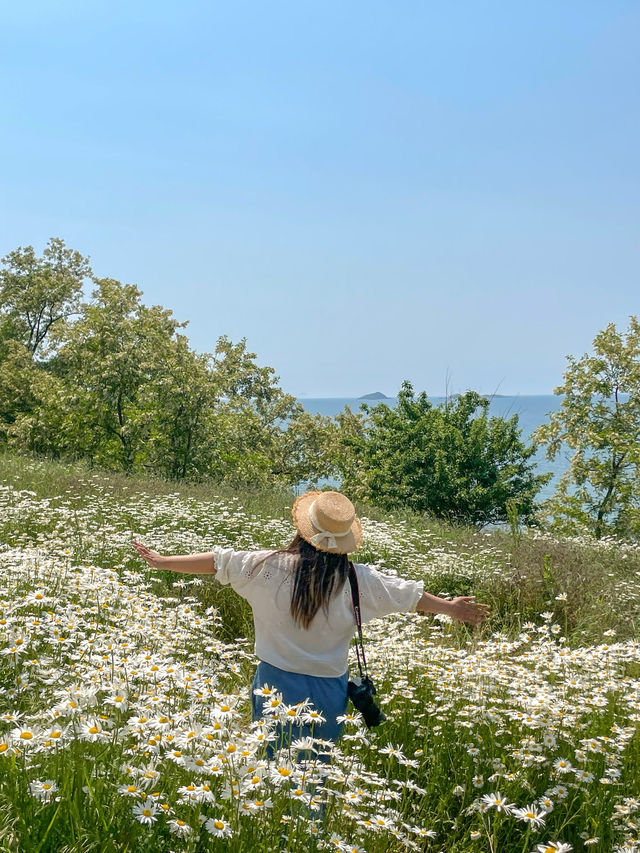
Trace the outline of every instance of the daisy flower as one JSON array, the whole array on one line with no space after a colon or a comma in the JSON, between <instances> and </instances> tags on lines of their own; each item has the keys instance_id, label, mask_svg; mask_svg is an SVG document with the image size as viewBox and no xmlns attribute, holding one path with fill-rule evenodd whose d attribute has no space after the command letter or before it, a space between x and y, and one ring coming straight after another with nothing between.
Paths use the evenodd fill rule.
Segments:
<instances>
[{"instance_id":1,"label":"daisy flower","mask_svg":"<svg viewBox=\"0 0 640 853\"><path fill-rule=\"evenodd\" d=\"M200 801L199 790L192 782L190 785L182 786L177 790L178 798L177 803L183 804L196 803Z\"/></svg>"},{"instance_id":2,"label":"daisy flower","mask_svg":"<svg viewBox=\"0 0 640 853\"><path fill-rule=\"evenodd\" d=\"M288 762L283 762L270 769L269 776L270 780L276 784L279 785L288 780L293 780L296 767Z\"/></svg>"},{"instance_id":3,"label":"daisy flower","mask_svg":"<svg viewBox=\"0 0 640 853\"><path fill-rule=\"evenodd\" d=\"M278 697L282 700L282 695L279 693L272 687L266 683L260 688L254 689L253 692L254 695L265 696L274 696Z\"/></svg>"},{"instance_id":4,"label":"daisy flower","mask_svg":"<svg viewBox=\"0 0 640 853\"><path fill-rule=\"evenodd\" d=\"M103 703L110 705L123 711L127 708L128 704L128 700L126 696L122 694L116 694L114 695L108 696L103 699Z\"/></svg>"},{"instance_id":5,"label":"daisy flower","mask_svg":"<svg viewBox=\"0 0 640 853\"><path fill-rule=\"evenodd\" d=\"M82 726L79 735L82 740L93 742L104 739L104 729L98 720L94 719L88 719L82 723Z\"/></svg>"},{"instance_id":6,"label":"daisy flower","mask_svg":"<svg viewBox=\"0 0 640 853\"><path fill-rule=\"evenodd\" d=\"M301 801L307 803L310 801L310 797L303 789L299 788L292 789L291 788L289 792L289 796L293 799Z\"/></svg>"},{"instance_id":7,"label":"daisy flower","mask_svg":"<svg viewBox=\"0 0 640 853\"><path fill-rule=\"evenodd\" d=\"M292 749L296 750L311 751L317 752L317 749L315 747L316 742L314 738L307 736L291 741L291 745Z\"/></svg>"},{"instance_id":8,"label":"daisy flower","mask_svg":"<svg viewBox=\"0 0 640 853\"><path fill-rule=\"evenodd\" d=\"M243 793L261 788L263 781L262 776L256 774L248 777L243 781L241 789Z\"/></svg>"},{"instance_id":9,"label":"daisy flower","mask_svg":"<svg viewBox=\"0 0 640 853\"><path fill-rule=\"evenodd\" d=\"M123 785L118 788L119 793L125 796L136 798L142 795L144 792L135 785L133 783L128 785Z\"/></svg>"},{"instance_id":10,"label":"daisy flower","mask_svg":"<svg viewBox=\"0 0 640 853\"><path fill-rule=\"evenodd\" d=\"M214 837L229 837L234 833L228 823L223 818L208 818L204 825L205 829Z\"/></svg>"},{"instance_id":11,"label":"daisy flower","mask_svg":"<svg viewBox=\"0 0 640 853\"><path fill-rule=\"evenodd\" d=\"M509 814L515 805L514 803L509 804L503 796L498 792L496 793L489 793L484 795L481 799L488 807L495 807L497 811Z\"/></svg>"},{"instance_id":12,"label":"daisy flower","mask_svg":"<svg viewBox=\"0 0 640 853\"><path fill-rule=\"evenodd\" d=\"M10 733L9 738L14 744L22 747L33 746L37 743L40 738L40 731L34 727L26 726L13 729Z\"/></svg>"},{"instance_id":13,"label":"daisy flower","mask_svg":"<svg viewBox=\"0 0 640 853\"><path fill-rule=\"evenodd\" d=\"M336 717L337 723L359 722L363 720L361 713L347 713Z\"/></svg>"},{"instance_id":14,"label":"daisy flower","mask_svg":"<svg viewBox=\"0 0 640 853\"><path fill-rule=\"evenodd\" d=\"M556 841L550 841L542 844L538 844L534 852L532 853L570 853L573 849L572 844Z\"/></svg>"},{"instance_id":15,"label":"daisy flower","mask_svg":"<svg viewBox=\"0 0 640 853\"><path fill-rule=\"evenodd\" d=\"M19 722L22 717L24 717L24 713L20 711L13 711L0 715L0 720L10 723L15 723Z\"/></svg>"},{"instance_id":16,"label":"daisy flower","mask_svg":"<svg viewBox=\"0 0 640 853\"><path fill-rule=\"evenodd\" d=\"M588 771L579 768L574 770L574 773L577 780L583 782L588 783L592 782L594 778L594 774Z\"/></svg>"},{"instance_id":17,"label":"daisy flower","mask_svg":"<svg viewBox=\"0 0 640 853\"><path fill-rule=\"evenodd\" d=\"M0 756L4 755L8 757L11 753L11 744L7 738L0 738Z\"/></svg>"},{"instance_id":18,"label":"daisy flower","mask_svg":"<svg viewBox=\"0 0 640 853\"><path fill-rule=\"evenodd\" d=\"M392 829L396 827L393 821L386 817L378 814L373 817L372 820L373 825L381 829Z\"/></svg>"},{"instance_id":19,"label":"daisy flower","mask_svg":"<svg viewBox=\"0 0 640 853\"><path fill-rule=\"evenodd\" d=\"M399 758L403 758L405 757L400 747L393 744L389 744L389 745L379 750L379 754L387 754L394 757Z\"/></svg>"},{"instance_id":20,"label":"daisy flower","mask_svg":"<svg viewBox=\"0 0 640 853\"><path fill-rule=\"evenodd\" d=\"M238 715L238 713L235 709L231 704L219 704L221 705L216 705L212 712L213 719L222 720L226 720Z\"/></svg>"},{"instance_id":21,"label":"daisy flower","mask_svg":"<svg viewBox=\"0 0 640 853\"><path fill-rule=\"evenodd\" d=\"M514 816L524 821L528 822L530 826L537 827L544 825L544 815L547 813L543 810L538 810L534 804L521 808L517 808L513 809Z\"/></svg>"},{"instance_id":22,"label":"daisy flower","mask_svg":"<svg viewBox=\"0 0 640 853\"><path fill-rule=\"evenodd\" d=\"M170 832L180 838L185 838L191 835L193 831L192 827L184 821L180 819L172 819L167 822Z\"/></svg>"},{"instance_id":23,"label":"daisy flower","mask_svg":"<svg viewBox=\"0 0 640 853\"><path fill-rule=\"evenodd\" d=\"M137 803L133 806L132 812L134 816L140 823L150 825L157 821L156 813L157 807L154 802L145 802Z\"/></svg>"},{"instance_id":24,"label":"daisy flower","mask_svg":"<svg viewBox=\"0 0 640 853\"><path fill-rule=\"evenodd\" d=\"M312 709L301 715L304 723L310 725L316 724L320 725L326 721L326 717L322 716L319 711Z\"/></svg>"},{"instance_id":25,"label":"daisy flower","mask_svg":"<svg viewBox=\"0 0 640 853\"><path fill-rule=\"evenodd\" d=\"M30 790L32 795L33 796L42 802L49 803L54 793L59 790L55 781L49 779L44 781L35 780L29 783Z\"/></svg>"},{"instance_id":26,"label":"daisy flower","mask_svg":"<svg viewBox=\"0 0 640 853\"><path fill-rule=\"evenodd\" d=\"M286 723L291 723L295 725L299 725L305 722L306 712L304 712L300 705L289 705L282 703L279 709L279 717Z\"/></svg>"}]
</instances>

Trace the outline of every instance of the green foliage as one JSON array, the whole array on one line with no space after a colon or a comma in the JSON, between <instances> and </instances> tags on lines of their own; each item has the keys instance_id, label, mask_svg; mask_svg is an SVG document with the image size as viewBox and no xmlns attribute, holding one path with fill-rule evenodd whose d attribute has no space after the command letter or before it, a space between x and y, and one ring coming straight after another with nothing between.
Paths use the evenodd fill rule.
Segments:
<instances>
[{"instance_id":1,"label":"green foliage","mask_svg":"<svg viewBox=\"0 0 640 853\"><path fill-rule=\"evenodd\" d=\"M71 315L77 312L84 280L91 275L89 260L76 251L66 248L64 241L58 238L51 238L44 250L41 258L36 257L33 246L20 247L1 259L5 269L0 270L0 310L5 328L10 328L10 337L21 341L34 356L43 345L46 338L59 334Z\"/></svg>"},{"instance_id":2,"label":"green foliage","mask_svg":"<svg viewBox=\"0 0 640 853\"><path fill-rule=\"evenodd\" d=\"M534 498L541 485L549 480L550 474L536 476L527 461L534 451L520 442L517 414L508 420L487 416L489 401L472 390L439 406L433 406L423 391L416 397L410 382L404 381L398 396L398 405L394 410L384 404L362 407L369 417L364 424L357 423L351 414L346 414L344 423L352 430L344 443L346 458L341 460L343 487L356 496L373 502L386 509L405 507L460 523L465 522L479 527L507 519L507 502L516 507L523 521L534 521Z\"/></svg>"},{"instance_id":3,"label":"green foliage","mask_svg":"<svg viewBox=\"0 0 640 853\"><path fill-rule=\"evenodd\" d=\"M626 337L620 334L612 322L593 341L594 353L577 360L570 356L563 384L554 389L554 394L565 394L561 409L549 415L549 421L536 430L533 437L534 444L547 444L546 457L554 459L564 442L575 451L569 468L562 477L555 493L541 508L550 520L549 527L556 533L570 535L587 533L598 538L608 535L637 539L640 534L640 327L637 317L632 315ZM620 399L623 394L630 395L626 401Z\"/></svg>"},{"instance_id":4,"label":"green foliage","mask_svg":"<svg viewBox=\"0 0 640 853\"><path fill-rule=\"evenodd\" d=\"M0 447L69 461L80 460L113 471L154 474L167 479L258 489L281 488L335 477L355 499L389 510L408 510L482 528L487 523L507 521L515 538L523 524L549 525L557 533L637 538L640 533L640 325L634 316L625 341L612 323L594 340L595 354L572 362L557 393L565 393L562 410L536 431L532 447L522 445L516 414L510 420L487 416L489 401L472 391L433 407L424 392L415 396L410 382L403 383L396 410L381 404L354 412L348 407L334 418L313 415L282 389L272 367L260 365L244 338L237 342L219 336L213 353L195 353L180 330L187 326L159 305L147 307L137 286L93 276L88 258L52 237L39 257L31 246L21 247L4 256L0 270ZM564 441L576 451L552 499L537 508L534 496L552 474L534 476L529 460L539 444L547 442L547 457L554 458ZM83 302L82 287L87 278L94 282L91 298Z\"/></svg>"},{"instance_id":5,"label":"green foliage","mask_svg":"<svg viewBox=\"0 0 640 853\"><path fill-rule=\"evenodd\" d=\"M259 486L294 483L327 475L333 470L329 448L335 430L328 419L309 415L292 396L282 392L273 368L259 365L243 339L237 344L223 336L218 339L214 354L193 352L179 329L186 327L160 306L145 307L139 288L108 278L95 278L91 301L81 302L82 280L91 273L87 259L65 247L62 240L52 238L39 259L31 246L6 255L0 275L0 444L22 452L34 452L57 458L88 460L91 465L128 472L147 471L172 480L208 480L233 486ZM46 357L36 361L36 352Z\"/></svg>"}]
</instances>

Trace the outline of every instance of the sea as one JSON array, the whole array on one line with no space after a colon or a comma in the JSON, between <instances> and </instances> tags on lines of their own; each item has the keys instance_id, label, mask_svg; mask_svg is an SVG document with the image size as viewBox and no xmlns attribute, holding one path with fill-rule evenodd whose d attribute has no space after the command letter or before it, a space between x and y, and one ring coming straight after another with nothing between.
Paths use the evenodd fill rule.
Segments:
<instances>
[{"instance_id":1,"label":"sea","mask_svg":"<svg viewBox=\"0 0 640 853\"><path fill-rule=\"evenodd\" d=\"M523 443L529 444L532 433L540 425L547 422L550 414L557 411L561 408L564 395L522 395L510 396L486 395L489 400L488 416L511 418L514 414L518 415L518 426L521 431L520 438ZM553 476L549 481L538 493L536 499L538 503L552 495L563 472L569 468L571 457L575 451L563 444L553 460L545 456L546 445L539 446L529 461L536 464L535 473L551 472ZM374 406L378 401L393 408L397 403L397 398L387 398L383 400L365 400L361 398L314 398L300 397L299 402L310 412L334 417L348 405L356 413L364 402ZM433 405L444 402L446 397L427 397ZM337 481L327 480L318 485L338 486ZM304 491L307 484L300 484L298 491Z\"/></svg>"}]
</instances>

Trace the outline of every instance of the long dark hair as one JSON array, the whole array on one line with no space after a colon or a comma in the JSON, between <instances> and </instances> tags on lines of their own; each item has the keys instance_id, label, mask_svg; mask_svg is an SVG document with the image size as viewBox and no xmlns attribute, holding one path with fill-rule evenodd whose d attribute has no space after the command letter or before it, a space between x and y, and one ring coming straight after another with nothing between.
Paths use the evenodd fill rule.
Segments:
<instances>
[{"instance_id":1,"label":"long dark hair","mask_svg":"<svg viewBox=\"0 0 640 853\"><path fill-rule=\"evenodd\" d=\"M296 555L297 559L293 573L290 610L293 620L303 628L307 629L321 606L327 616L329 603L334 593L342 589L349 573L349 556L344 554L321 551L297 534L290 544L276 552Z\"/></svg>"}]
</instances>

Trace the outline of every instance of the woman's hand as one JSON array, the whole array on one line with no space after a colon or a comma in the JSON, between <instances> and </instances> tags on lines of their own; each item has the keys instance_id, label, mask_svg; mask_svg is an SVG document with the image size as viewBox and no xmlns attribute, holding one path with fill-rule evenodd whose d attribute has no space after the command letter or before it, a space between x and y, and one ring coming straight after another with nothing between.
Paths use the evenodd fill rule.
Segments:
<instances>
[{"instance_id":1,"label":"woman's hand","mask_svg":"<svg viewBox=\"0 0 640 853\"><path fill-rule=\"evenodd\" d=\"M473 624L479 624L487 618L489 614L488 605L474 602L475 596L461 596L454 598L451 602L451 608L448 613L452 618Z\"/></svg>"},{"instance_id":2,"label":"woman's hand","mask_svg":"<svg viewBox=\"0 0 640 853\"><path fill-rule=\"evenodd\" d=\"M161 568L165 558L157 552L149 549L142 544L132 540L132 546L143 559L153 568Z\"/></svg>"}]
</instances>

